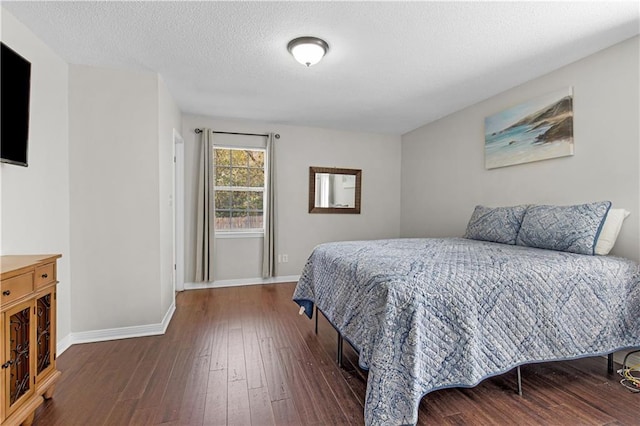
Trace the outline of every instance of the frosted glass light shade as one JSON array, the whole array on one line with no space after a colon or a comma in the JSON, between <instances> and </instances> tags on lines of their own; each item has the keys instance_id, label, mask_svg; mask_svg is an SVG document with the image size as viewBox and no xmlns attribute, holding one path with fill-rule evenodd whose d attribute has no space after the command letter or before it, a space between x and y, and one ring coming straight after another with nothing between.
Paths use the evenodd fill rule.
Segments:
<instances>
[{"instance_id":1,"label":"frosted glass light shade","mask_svg":"<svg viewBox=\"0 0 640 426\"><path fill-rule=\"evenodd\" d=\"M317 63L321 60L328 50L329 46L325 41L315 37L301 37L290 41L287 47L292 56L300 63L308 67Z\"/></svg>"}]
</instances>

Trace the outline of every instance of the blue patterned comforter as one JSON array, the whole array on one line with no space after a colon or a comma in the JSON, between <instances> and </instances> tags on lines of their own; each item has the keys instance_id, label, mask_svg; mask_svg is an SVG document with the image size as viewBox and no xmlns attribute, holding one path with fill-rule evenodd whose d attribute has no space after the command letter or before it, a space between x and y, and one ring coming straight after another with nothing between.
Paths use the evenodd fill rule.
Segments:
<instances>
[{"instance_id":1,"label":"blue patterned comforter","mask_svg":"<svg viewBox=\"0 0 640 426\"><path fill-rule=\"evenodd\" d=\"M474 386L487 377L505 372L520 364L604 354L618 349L640 346L640 267L632 261L613 257L591 256L457 238L444 239L406 239L329 243L316 247L305 265L293 297L311 319L314 302L340 332L359 352L359 366L369 370L365 406L366 425L392 425L417 423L417 407L423 395L447 387Z\"/></svg>"}]
</instances>

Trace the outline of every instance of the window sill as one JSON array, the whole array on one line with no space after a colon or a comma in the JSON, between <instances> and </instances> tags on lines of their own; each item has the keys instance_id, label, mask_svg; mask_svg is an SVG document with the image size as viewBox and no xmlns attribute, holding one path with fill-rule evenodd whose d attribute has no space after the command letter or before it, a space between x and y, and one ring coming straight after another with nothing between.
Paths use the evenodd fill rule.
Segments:
<instances>
[{"instance_id":1,"label":"window sill","mask_svg":"<svg viewBox=\"0 0 640 426\"><path fill-rule=\"evenodd\" d=\"M215 233L215 239L227 239L248 238L264 238L264 232L225 232L219 231Z\"/></svg>"}]
</instances>

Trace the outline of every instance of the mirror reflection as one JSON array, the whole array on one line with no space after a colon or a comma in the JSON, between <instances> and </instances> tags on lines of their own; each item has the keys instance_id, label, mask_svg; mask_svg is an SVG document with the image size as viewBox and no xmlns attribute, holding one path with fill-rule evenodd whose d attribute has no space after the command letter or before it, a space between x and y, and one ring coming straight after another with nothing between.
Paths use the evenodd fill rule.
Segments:
<instances>
[{"instance_id":1,"label":"mirror reflection","mask_svg":"<svg viewBox=\"0 0 640 426\"><path fill-rule=\"evenodd\" d=\"M355 185L356 179L354 175L335 174L327 173L315 173L315 186L316 190L315 197L315 207L331 208L355 208Z\"/></svg>"},{"instance_id":2,"label":"mirror reflection","mask_svg":"<svg viewBox=\"0 0 640 426\"><path fill-rule=\"evenodd\" d=\"M347 169L316 167L310 167L309 174L309 213L360 213L361 170L357 169Z\"/></svg>"}]
</instances>

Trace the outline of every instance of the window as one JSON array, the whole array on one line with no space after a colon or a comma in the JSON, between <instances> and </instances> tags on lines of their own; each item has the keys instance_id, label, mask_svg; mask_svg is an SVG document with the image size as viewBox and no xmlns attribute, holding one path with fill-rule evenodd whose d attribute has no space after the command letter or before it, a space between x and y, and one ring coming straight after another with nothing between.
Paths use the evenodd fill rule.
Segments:
<instances>
[{"instance_id":1,"label":"window","mask_svg":"<svg viewBox=\"0 0 640 426\"><path fill-rule=\"evenodd\" d=\"M263 215L264 211L265 168L265 149L225 148L214 148L215 178L214 186L215 196L215 229L219 232L264 232L264 227Z\"/></svg>"}]
</instances>

